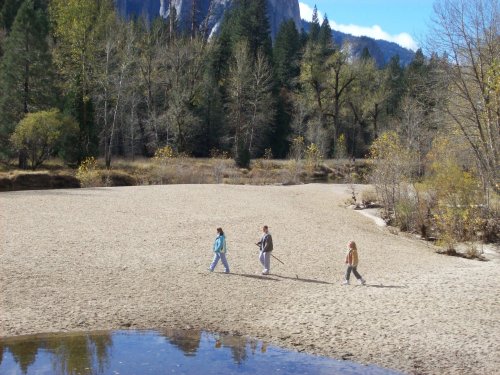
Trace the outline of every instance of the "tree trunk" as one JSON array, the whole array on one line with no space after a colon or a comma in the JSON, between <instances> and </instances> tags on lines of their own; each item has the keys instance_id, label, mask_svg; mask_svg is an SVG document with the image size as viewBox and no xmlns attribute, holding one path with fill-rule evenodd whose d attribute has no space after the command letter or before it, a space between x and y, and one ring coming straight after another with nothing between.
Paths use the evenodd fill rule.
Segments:
<instances>
[{"instance_id":1,"label":"tree trunk","mask_svg":"<svg viewBox=\"0 0 500 375\"><path fill-rule=\"evenodd\" d=\"M28 154L26 150L24 149L23 149L19 151L18 165L19 169L24 169L24 170L28 169Z\"/></svg>"}]
</instances>

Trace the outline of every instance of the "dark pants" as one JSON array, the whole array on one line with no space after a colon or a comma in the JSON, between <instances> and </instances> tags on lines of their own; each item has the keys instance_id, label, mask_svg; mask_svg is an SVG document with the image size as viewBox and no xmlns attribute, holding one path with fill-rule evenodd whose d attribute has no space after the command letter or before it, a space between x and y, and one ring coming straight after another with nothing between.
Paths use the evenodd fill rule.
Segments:
<instances>
[{"instance_id":1,"label":"dark pants","mask_svg":"<svg viewBox=\"0 0 500 375\"><path fill-rule=\"evenodd\" d=\"M358 274L356 267L358 266L354 266L348 265L345 276L346 281L347 280L349 280L351 271L352 271L354 275L358 280L363 278L362 277L359 273Z\"/></svg>"}]
</instances>

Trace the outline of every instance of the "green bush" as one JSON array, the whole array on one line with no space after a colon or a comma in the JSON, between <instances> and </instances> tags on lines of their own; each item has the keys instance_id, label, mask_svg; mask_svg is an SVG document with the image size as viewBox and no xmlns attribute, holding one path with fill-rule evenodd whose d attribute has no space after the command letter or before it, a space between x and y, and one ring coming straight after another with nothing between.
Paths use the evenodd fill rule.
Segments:
<instances>
[{"instance_id":1,"label":"green bush","mask_svg":"<svg viewBox=\"0 0 500 375\"><path fill-rule=\"evenodd\" d=\"M77 134L79 130L77 123L72 117L64 115L56 109L46 111L42 111L28 114L20 121L11 137L11 141L16 148L20 151L26 152L31 169L35 170L59 148L63 149L70 146L67 141Z\"/></svg>"}]
</instances>

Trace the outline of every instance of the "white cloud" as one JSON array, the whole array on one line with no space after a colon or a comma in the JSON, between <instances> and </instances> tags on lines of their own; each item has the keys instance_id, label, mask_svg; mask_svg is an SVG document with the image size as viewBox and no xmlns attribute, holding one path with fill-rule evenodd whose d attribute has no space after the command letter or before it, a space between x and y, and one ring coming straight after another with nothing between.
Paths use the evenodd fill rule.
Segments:
<instances>
[{"instance_id":1,"label":"white cloud","mask_svg":"<svg viewBox=\"0 0 500 375\"><path fill-rule=\"evenodd\" d=\"M300 10L301 18L307 21L312 21L313 9L308 5L304 3L300 2L299 1L299 6ZM323 15L318 10L318 16L321 23L323 20Z\"/></svg>"},{"instance_id":2,"label":"white cloud","mask_svg":"<svg viewBox=\"0 0 500 375\"><path fill-rule=\"evenodd\" d=\"M350 24L348 25L338 24L334 21L330 20L330 24L332 29L356 36L367 36L376 39L380 39L396 43L403 47L416 51L418 48L417 44L410 34L404 33L393 35L385 31L378 25L374 25L370 27ZM301 18L307 21L312 21L313 8L303 3L299 3L301 15ZM321 23L323 19L323 15L318 10L318 16Z\"/></svg>"},{"instance_id":3,"label":"white cloud","mask_svg":"<svg viewBox=\"0 0 500 375\"><path fill-rule=\"evenodd\" d=\"M416 51L419 47L410 34L406 33L402 33L394 35L392 35L385 31L378 25L374 25L370 27L361 26L352 24L348 25L338 24L334 21L330 21L332 29L336 30L356 36L367 36L376 39L380 39L388 41L397 43L403 47Z\"/></svg>"}]
</instances>

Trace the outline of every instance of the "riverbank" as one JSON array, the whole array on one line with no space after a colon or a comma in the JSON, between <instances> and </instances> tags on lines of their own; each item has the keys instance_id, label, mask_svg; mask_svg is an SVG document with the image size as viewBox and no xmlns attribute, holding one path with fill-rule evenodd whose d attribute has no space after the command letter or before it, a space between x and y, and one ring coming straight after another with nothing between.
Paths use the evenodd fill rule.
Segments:
<instances>
[{"instance_id":1,"label":"riverbank","mask_svg":"<svg viewBox=\"0 0 500 375\"><path fill-rule=\"evenodd\" d=\"M103 160L94 160L92 167L81 172L67 166L60 160L54 159L47 162L44 168L36 171L17 170L12 166L8 169L0 170L0 192L10 191L72 188L137 186L154 185L197 184L264 185L289 185L316 182L345 183L367 183L369 172L372 166L368 160L326 160L315 166L307 161L254 159L249 169L238 168L232 159L224 158L203 158L176 157L164 159L117 159L110 169L106 168Z\"/></svg>"},{"instance_id":2,"label":"riverbank","mask_svg":"<svg viewBox=\"0 0 500 375\"><path fill-rule=\"evenodd\" d=\"M184 185L15 192L0 193L0 336L9 336L45 332L101 330L132 328L190 328L246 334L284 347L395 369L411 374L494 374L500 366L500 293L498 289L500 278L498 257L482 262L436 254L429 243L392 234L357 212L345 208L345 202L350 196L348 186L313 184L297 186ZM356 239L360 254L359 272L367 279L367 286L341 286L345 242ZM275 243L275 254L285 265L272 261L272 276L261 276L255 244L263 224L269 224ZM211 248L216 226L222 226L227 233L231 274L209 273L207 269L211 259Z\"/></svg>"}]
</instances>

